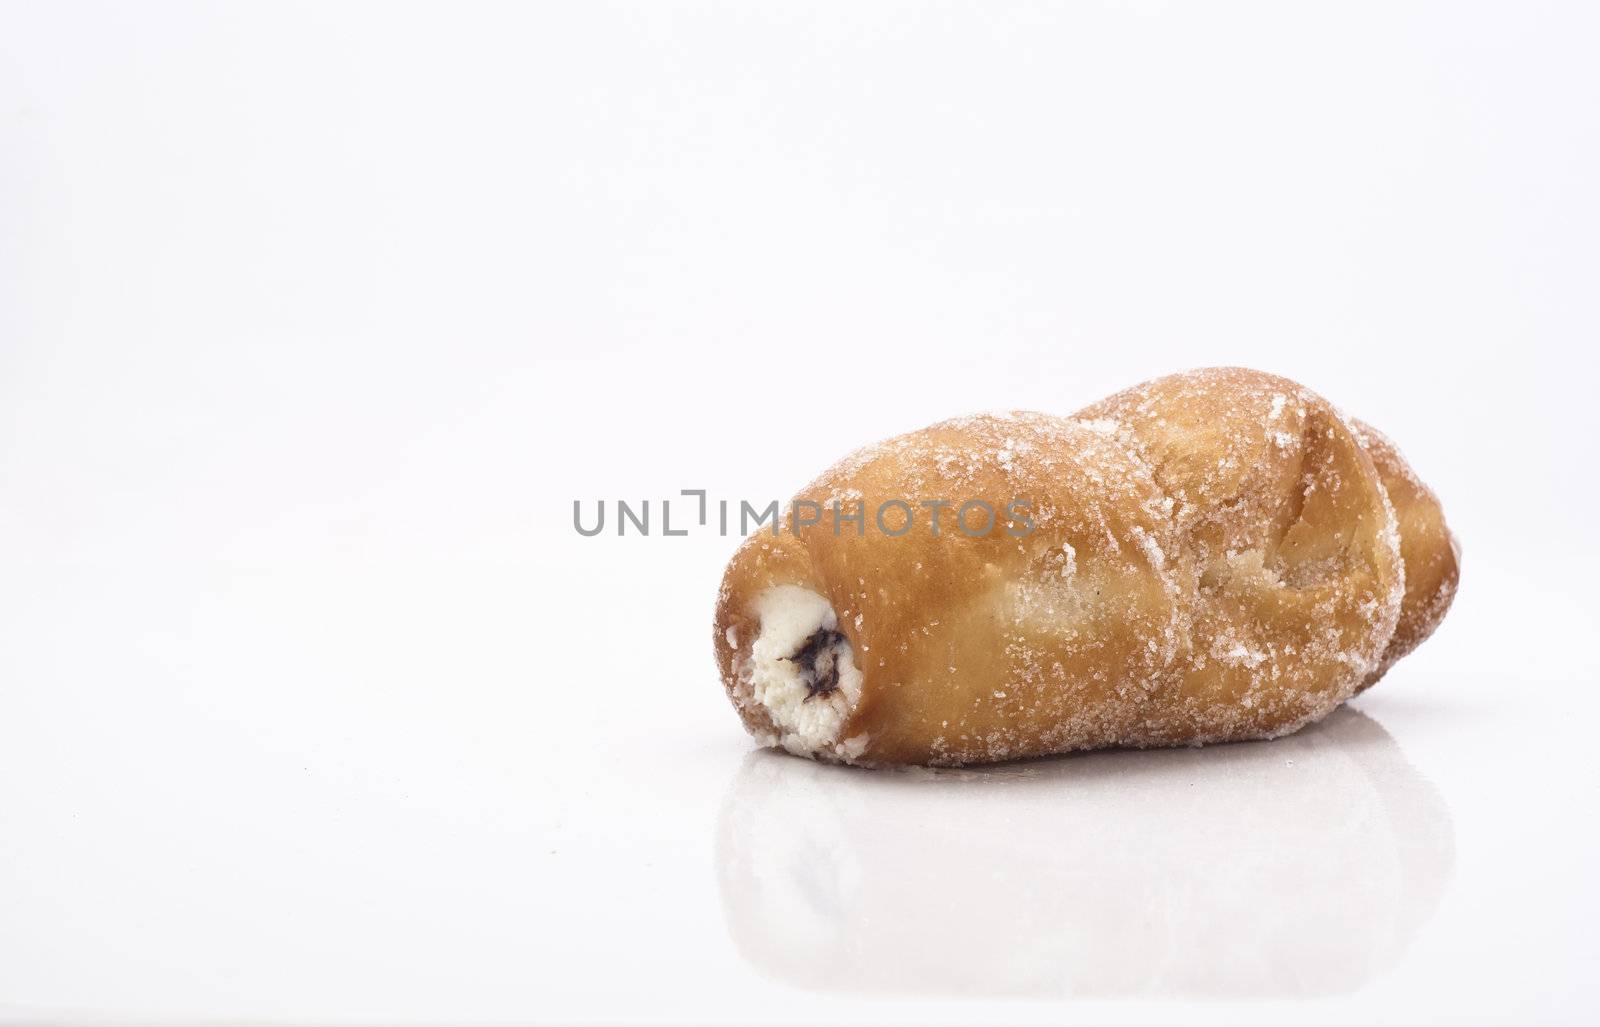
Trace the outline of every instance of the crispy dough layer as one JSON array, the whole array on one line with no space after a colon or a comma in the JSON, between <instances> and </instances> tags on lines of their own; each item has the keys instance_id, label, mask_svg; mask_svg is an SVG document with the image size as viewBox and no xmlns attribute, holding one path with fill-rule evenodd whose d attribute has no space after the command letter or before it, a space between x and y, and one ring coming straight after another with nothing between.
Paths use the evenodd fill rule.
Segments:
<instances>
[{"instance_id":1,"label":"crispy dough layer","mask_svg":"<svg viewBox=\"0 0 1600 1027\"><path fill-rule=\"evenodd\" d=\"M726 571L716 611L716 655L729 696L754 737L803 755L868 765L981 763L1098 747L1182 745L1279 736L1325 715L1426 637L1446 611L1457 579L1455 548L1436 501L1382 436L1343 418L1329 403L1292 381L1230 367L1173 375L1112 396L1068 418L1026 412L955 419L863 449L832 467L797 496L822 505L865 503L868 524L836 533L832 521L747 538ZM833 613L824 640L858 669L861 681L825 736L796 734L792 712L776 719L751 682L769 681L793 659L817 689L811 663L820 641L785 655L764 644L760 610L779 586L809 590ZM930 532L922 500L983 500L1002 514L993 532L978 538L953 530L948 508L939 535ZM919 515L911 531L893 538L872 524L872 512L891 499L909 502ZM1027 502L1032 532L1016 538L1003 512L1015 501Z\"/></svg>"}]
</instances>

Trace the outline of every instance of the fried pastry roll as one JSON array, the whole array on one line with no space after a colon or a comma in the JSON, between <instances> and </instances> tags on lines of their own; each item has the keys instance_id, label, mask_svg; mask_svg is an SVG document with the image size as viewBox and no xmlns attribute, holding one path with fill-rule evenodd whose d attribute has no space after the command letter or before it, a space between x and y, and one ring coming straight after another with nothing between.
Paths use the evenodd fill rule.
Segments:
<instances>
[{"instance_id":1,"label":"fried pastry roll","mask_svg":"<svg viewBox=\"0 0 1600 1027\"><path fill-rule=\"evenodd\" d=\"M1295 382L1232 367L1161 378L1103 400L1069 418L1028 412L958 418L866 448L837 463L797 496L780 522L747 538L727 567L715 612L715 650L724 685L748 730L760 741L805 756L868 765L963 765L1095 748L1189 745L1280 736L1326 715L1425 638L1447 611L1457 581L1457 552L1437 502L1386 440Z\"/></svg>"}]
</instances>

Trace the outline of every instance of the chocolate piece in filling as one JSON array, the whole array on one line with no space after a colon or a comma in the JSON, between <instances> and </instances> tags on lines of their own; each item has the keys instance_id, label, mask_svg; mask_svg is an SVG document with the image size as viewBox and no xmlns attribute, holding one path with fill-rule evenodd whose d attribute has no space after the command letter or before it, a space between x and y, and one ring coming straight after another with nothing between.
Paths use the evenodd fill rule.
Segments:
<instances>
[{"instance_id":1,"label":"chocolate piece in filling","mask_svg":"<svg viewBox=\"0 0 1600 1027\"><path fill-rule=\"evenodd\" d=\"M839 677L836 646L846 639L841 632L825 628L820 628L810 636L796 653L788 659L799 667L805 675L808 693L805 702L819 695L827 696L839 688Z\"/></svg>"}]
</instances>

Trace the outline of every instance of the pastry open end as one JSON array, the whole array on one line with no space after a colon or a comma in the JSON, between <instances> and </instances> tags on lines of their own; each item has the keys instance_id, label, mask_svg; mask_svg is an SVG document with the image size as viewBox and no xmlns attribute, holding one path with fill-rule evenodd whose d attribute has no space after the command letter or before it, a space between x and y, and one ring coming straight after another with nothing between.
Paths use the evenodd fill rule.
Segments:
<instances>
[{"instance_id":1,"label":"pastry open end","mask_svg":"<svg viewBox=\"0 0 1600 1027\"><path fill-rule=\"evenodd\" d=\"M796 585L778 585L755 594L752 604L753 632L748 647L738 650L733 667L741 689L769 720L778 744L797 755L850 755L850 748L841 746L840 731L860 698L863 675L856 665L850 641L838 629L838 618L824 596Z\"/></svg>"}]
</instances>

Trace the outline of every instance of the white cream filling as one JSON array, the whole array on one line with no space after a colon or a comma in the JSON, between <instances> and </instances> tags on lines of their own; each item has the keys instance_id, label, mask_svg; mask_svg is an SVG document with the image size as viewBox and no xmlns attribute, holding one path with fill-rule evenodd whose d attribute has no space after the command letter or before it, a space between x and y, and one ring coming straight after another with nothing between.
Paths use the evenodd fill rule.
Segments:
<instances>
[{"instance_id":1,"label":"white cream filling","mask_svg":"<svg viewBox=\"0 0 1600 1027\"><path fill-rule=\"evenodd\" d=\"M799 586L785 585L766 589L755 597L753 609L761 624L747 660L740 669L756 702L760 703L780 732L779 744L792 753L810 756L825 751L847 759L858 754L866 739L851 739L841 745L840 733L861 694L863 675L855 663L850 642L840 634L815 648L809 661L801 654L816 633L837 631L837 615L823 596ZM838 679L830 690L819 689L818 685L831 683L834 676Z\"/></svg>"}]
</instances>

